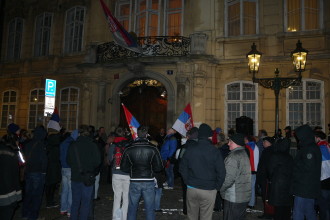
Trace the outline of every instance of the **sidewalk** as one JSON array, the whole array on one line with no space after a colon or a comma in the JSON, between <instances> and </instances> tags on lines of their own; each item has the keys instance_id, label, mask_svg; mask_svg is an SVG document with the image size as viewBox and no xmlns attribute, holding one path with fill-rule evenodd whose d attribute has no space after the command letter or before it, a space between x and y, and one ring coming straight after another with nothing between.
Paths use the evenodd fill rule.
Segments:
<instances>
[{"instance_id":1,"label":"sidewalk","mask_svg":"<svg viewBox=\"0 0 330 220\"><path fill-rule=\"evenodd\" d=\"M175 185L175 188L172 190L163 190L163 194L161 203L162 213L156 213L156 220L184 220L188 218L181 214L182 210L182 193L180 185ZM94 220L112 220L112 212L113 194L111 184L100 183L99 194L100 200L95 202L95 209ZM43 203L40 211L39 220L68 220L69 218L65 216L61 216L60 213L59 207L55 208L47 209L45 207L45 203ZM262 202L260 197L256 197L256 205L254 210L248 210L247 215L247 220L252 220L259 219L256 217L262 214ZM140 207L138 213L138 220L145 220L143 209L143 202L141 202ZM213 216L213 220L223 220L223 212L214 212ZM15 213L14 220L18 220L21 219L21 206ZM179 179L176 179L176 182L179 182ZM57 200L59 203L59 196ZM58 190L56 193L58 194Z\"/></svg>"}]
</instances>

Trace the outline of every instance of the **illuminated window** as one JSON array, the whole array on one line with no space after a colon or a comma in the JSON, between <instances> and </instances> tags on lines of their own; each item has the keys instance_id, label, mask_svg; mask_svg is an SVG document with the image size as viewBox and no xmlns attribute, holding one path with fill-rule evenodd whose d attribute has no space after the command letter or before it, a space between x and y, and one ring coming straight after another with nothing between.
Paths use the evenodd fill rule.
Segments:
<instances>
[{"instance_id":1,"label":"illuminated window","mask_svg":"<svg viewBox=\"0 0 330 220\"><path fill-rule=\"evenodd\" d=\"M67 88L61 89L60 102L60 113L59 111L60 117L60 124L66 129L71 131L77 129L78 125L78 119L79 99L79 89L74 87L71 87Z\"/></svg>"},{"instance_id":2,"label":"illuminated window","mask_svg":"<svg viewBox=\"0 0 330 220\"><path fill-rule=\"evenodd\" d=\"M16 18L9 22L8 36L7 53L7 59L10 60L15 60L20 58L22 41L23 27L23 19L21 18Z\"/></svg>"},{"instance_id":3,"label":"illuminated window","mask_svg":"<svg viewBox=\"0 0 330 220\"><path fill-rule=\"evenodd\" d=\"M166 34L169 36L178 36L182 35L183 11L183 4L184 4L183 0L167 0L166 3Z\"/></svg>"},{"instance_id":4,"label":"illuminated window","mask_svg":"<svg viewBox=\"0 0 330 220\"><path fill-rule=\"evenodd\" d=\"M226 116L225 127L227 128L227 132L230 128L236 129L236 119L242 116L246 116L253 119L254 123L254 132L256 135L257 131L257 85L250 82L234 82L226 85L226 108L225 112Z\"/></svg>"},{"instance_id":5,"label":"illuminated window","mask_svg":"<svg viewBox=\"0 0 330 220\"><path fill-rule=\"evenodd\" d=\"M1 128L7 128L7 125L13 122L15 122L16 110L17 95L16 91L15 91L9 90L11 91L6 91L3 93L2 102L1 121Z\"/></svg>"},{"instance_id":6,"label":"illuminated window","mask_svg":"<svg viewBox=\"0 0 330 220\"><path fill-rule=\"evenodd\" d=\"M118 1L117 8L117 16L116 16L118 20L122 25L125 29L125 30L129 31L131 29L130 26L130 22L131 6L130 1Z\"/></svg>"},{"instance_id":7,"label":"illuminated window","mask_svg":"<svg viewBox=\"0 0 330 220\"><path fill-rule=\"evenodd\" d=\"M304 79L301 86L292 86L287 89L287 125L289 125L293 128L296 128L304 124L309 124L311 127L320 126L324 128L323 119L324 100L323 99L323 82L316 80L308 80Z\"/></svg>"},{"instance_id":8,"label":"illuminated window","mask_svg":"<svg viewBox=\"0 0 330 220\"><path fill-rule=\"evenodd\" d=\"M52 14L50 13L44 13L38 16L37 15L36 22L35 38L34 49L34 56L47 56L49 53L50 38L52 21Z\"/></svg>"},{"instance_id":9,"label":"illuminated window","mask_svg":"<svg viewBox=\"0 0 330 220\"><path fill-rule=\"evenodd\" d=\"M35 89L30 92L29 107L29 114L28 129L33 129L39 125L44 124L44 108L45 94L45 90L43 89Z\"/></svg>"},{"instance_id":10,"label":"illuminated window","mask_svg":"<svg viewBox=\"0 0 330 220\"><path fill-rule=\"evenodd\" d=\"M65 38L65 44L64 49L65 53L71 53L78 52L82 51L83 39L84 24L85 16L85 9L86 8L77 6L68 10L66 14Z\"/></svg>"},{"instance_id":11,"label":"illuminated window","mask_svg":"<svg viewBox=\"0 0 330 220\"><path fill-rule=\"evenodd\" d=\"M136 0L136 30L137 36L141 37L146 36L157 36L159 33L159 10L160 0Z\"/></svg>"},{"instance_id":12,"label":"illuminated window","mask_svg":"<svg viewBox=\"0 0 330 220\"><path fill-rule=\"evenodd\" d=\"M287 32L294 32L301 31L314 30L322 28L322 20L323 14L321 9L323 8L322 4L323 4L322 0L285 0L285 27Z\"/></svg>"},{"instance_id":13,"label":"illuminated window","mask_svg":"<svg viewBox=\"0 0 330 220\"><path fill-rule=\"evenodd\" d=\"M226 10L225 12L226 16L226 20L225 27L227 36L253 35L258 34L258 0L228 0L224 3L226 3Z\"/></svg>"}]
</instances>

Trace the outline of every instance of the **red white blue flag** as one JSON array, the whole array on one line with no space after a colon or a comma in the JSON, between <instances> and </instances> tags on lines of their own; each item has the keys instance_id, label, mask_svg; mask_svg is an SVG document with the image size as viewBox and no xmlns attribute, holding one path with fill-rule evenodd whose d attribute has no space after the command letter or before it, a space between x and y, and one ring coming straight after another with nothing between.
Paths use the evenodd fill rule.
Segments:
<instances>
[{"instance_id":1,"label":"red white blue flag","mask_svg":"<svg viewBox=\"0 0 330 220\"><path fill-rule=\"evenodd\" d=\"M178 119L177 119L172 127L174 129L178 132L185 137L186 137L186 132L190 130L193 126L194 128L192 113L190 104L188 103L184 110L180 115Z\"/></svg>"},{"instance_id":2,"label":"red white blue flag","mask_svg":"<svg viewBox=\"0 0 330 220\"><path fill-rule=\"evenodd\" d=\"M115 42L119 45L125 48L133 51L139 53L143 52L142 51L137 42L125 29L120 23L112 14L109 9L106 5L103 0L100 0L101 5L102 7L107 21L111 32L112 32Z\"/></svg>"},{"instance_id":3,"label":"red white blue flag","mask_svg":"<svg viewBox=\"0 0 330 220\"><path fill-rule=\"evenodd\" d=\"M123 109L126 117L126 119L128 124L132 135L133 139L136 139L137 137L137 130L140 126L139 122L136 119L129 111L122 102Z\"/></svg>"},{"instance_id":4,"label":"red white blue flag","mask_svg":"<svg viewBox=\"0 0 330 220\"><path fill-rule=\"evenodd\" d=\"M322 141L318 142L318 147L319 145L322 154L322 158L321 173L321 181L326 179L329 178L330 178L330 150L329 143L325 141Z\"/></svg>"}]
</instances>

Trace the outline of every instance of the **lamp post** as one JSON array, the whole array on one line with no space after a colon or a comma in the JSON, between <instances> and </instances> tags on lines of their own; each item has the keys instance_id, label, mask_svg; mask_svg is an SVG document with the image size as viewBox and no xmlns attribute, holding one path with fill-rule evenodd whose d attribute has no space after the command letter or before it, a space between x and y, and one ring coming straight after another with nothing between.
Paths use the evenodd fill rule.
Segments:
<instances>
[{"instance_id":1,"label":"lamp post","mask_svg":"<svg viewBox=\"0 0 330 220\"><path fill-rule=\"evenodd\" d=\"M252 79L254 83L258 83L262 86L274 90L275 98L275 134L276 136L279 126L279 93L282 88L287 88L293 85L297 85L301 83L301 78L302 78L301 74L305 69L308 51L302 48L302 44L299 39L296 45L297 46L295 50L291 52L291 55L293 62L295 72L298 72L298 77L279 77L279 71L277 67L275 70L275 78L257 78L255 73L258 73L259 69L260 62L262 54L261 52L257 51L255 43L252 43L251 50L246 56L248 60L249 72L253 74L253 78Z\"/></svg>"}]
</instances>

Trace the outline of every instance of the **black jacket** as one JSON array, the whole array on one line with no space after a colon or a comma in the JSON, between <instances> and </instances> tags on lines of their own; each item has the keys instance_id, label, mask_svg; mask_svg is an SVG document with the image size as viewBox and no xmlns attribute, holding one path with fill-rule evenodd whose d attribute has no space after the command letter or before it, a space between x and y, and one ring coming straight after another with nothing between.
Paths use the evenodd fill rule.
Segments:
<instances>
[{"instance_id":1,"label":"black jacket","mask_svg":"<svg viewBox=\"0 0 330 220\"><path fill-rule=\"evenodd\" d=\"M269 181L269 176L267 176L267 164L269 161L273 152L273 146L270 146L266 148L265 147L261 155L258 165L256 177L257 184L260 185L261 189L261 192L263 200L265 200L266 191L267 181Z\"/></svg>"},{"instance_id":2,"label":"black jacket","mask_svg":"<svg viewBox=\"0 0 330 220\"><path fill-rule=\"evenodd\" d=\"M188 147L181 160L180 165L180 172L185 184L199 189L209 190L220 189L224 181L226 172L224 162L221 153L217 148L212 145L211 141L205 138L203 138L198 140L197 144Z\"/></svg>"},{"instance_id":3,"label":"black jacket","mask_svg":"<svg viewBox=\"0 0 330 220\"><path fill-rule=\"evenodd\" d=\"M314 199L319 197L321 192L321 186L320 182L322 157L321 152L319 148L316 144L314 134L311 128L307 125L299 126L295 131L297 137L299 141L299 145L301 148L298 152L294 161L294 163L292 189L291 191L294 195L305 198Z\"/></svg>"},{"instance_id":4,"label":"black jacket","mask_svg":"<svg viewBox=\"0 0 330 220\"><path fill-rule=\"evenodd\" d=\"M269 204L276 206L291 206L292 198L290 192L290 184L292 179L293 163L293 159L289 152L290 144L290 140L286 138L280 139L274 144L274 151L267 162L267 172L270 180L269 195Z\"/></svg>"},{"instance_id":5,"label":"black jacket","mask_svg":"<svg viewBox=\"0 0 330 220\"><path fill-rule=\"evenodd\" d=\"M120 169L124 172L129 173L132 181L153 181L155 176L155 172L159 172L163 170L163 166L160 154L156 146L152 145L147 139L143 138L137 138L131 145L126 148L124 152L121 160Z\"/></svg>"}]
</instances>

